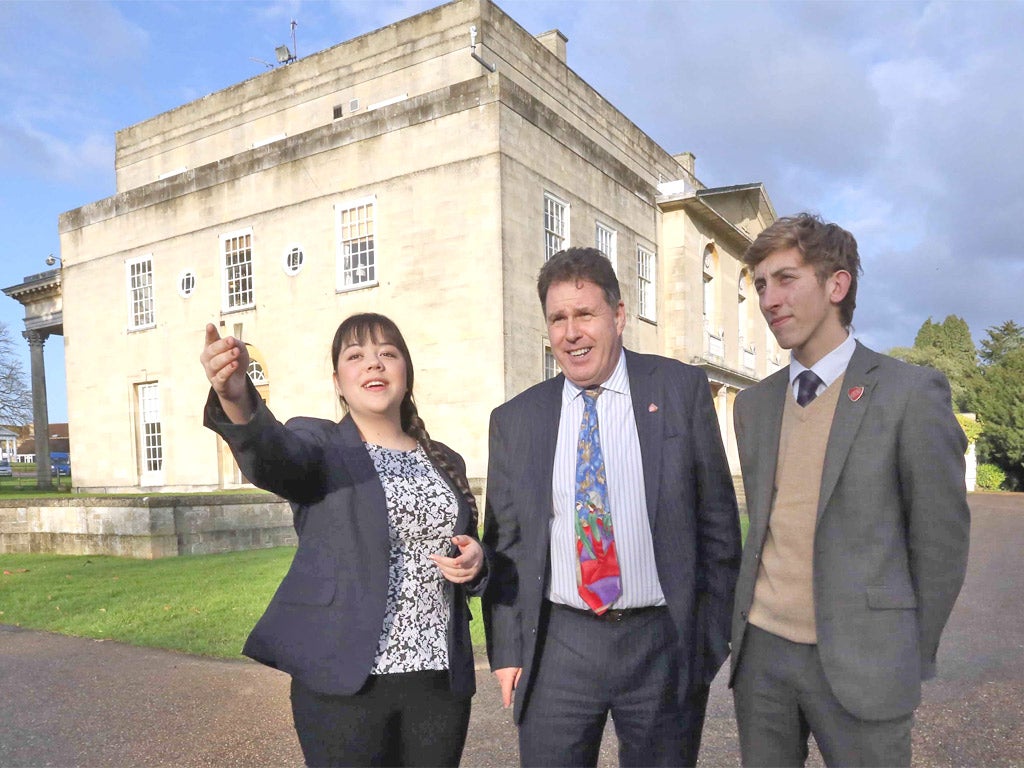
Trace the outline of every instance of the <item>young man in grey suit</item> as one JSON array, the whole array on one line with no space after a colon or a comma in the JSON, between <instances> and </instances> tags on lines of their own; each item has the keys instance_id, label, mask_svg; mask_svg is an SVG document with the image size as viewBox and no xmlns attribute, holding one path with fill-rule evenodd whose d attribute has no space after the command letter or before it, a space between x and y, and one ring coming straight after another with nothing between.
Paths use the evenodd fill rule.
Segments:
<instances>
[{"instance_id":1,"label":"young man in grey suit","mask_svg":"<svg viewBox=\"0 0 1024 768\"><path fill-rule=\"evenodd\" d=\"M860 264L855 238L848 232L807 213L777 220L757 237L743 258L752 271L762 313L781 346L791 351L791 365L738 395L735 406L735 423L750 522L737 589L732 629L732 684L744 766L800 766L806 761L808 733L812 733L827 765L910 765L912 715L921 698L921 681L933 675L940 636L964 580L969 538L969 517L965 488L965 435L953 415L948 380L936 370L913 366L867 349L850 335Z\"/></svg>"},{"instance_id":2,"label":"young man in grey suit","mask_svg":"<svg viewBox=\"0 0 1024 768\"><path fill-rule=\"evenodd\" d=\"M710 683L727 655L729 620L740 552L738 517L734 492L706 376L701 370L667 358L632 353L621 346L626 313L612 265L599 250L577 247L555 254L539 272L538 289L552 350L564 374L542 382L494 410L491 417L484 539L495 555L483 607L490 663L499 681L506 707L515 695L514 719L518 725L522 765L595 766L607 715L611 712L619 742L619 760L623 766L695 765Z\"/></svg>"}]
</instances>

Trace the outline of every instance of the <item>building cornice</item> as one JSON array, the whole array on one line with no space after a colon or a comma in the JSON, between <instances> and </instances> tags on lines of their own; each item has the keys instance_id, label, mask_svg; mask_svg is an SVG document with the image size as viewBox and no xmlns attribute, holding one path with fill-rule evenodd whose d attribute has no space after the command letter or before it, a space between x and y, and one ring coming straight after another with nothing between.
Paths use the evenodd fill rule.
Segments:
<instances>
[{"instance_id":1,"label":"building cornice","mask_svg":"<svg viewBox=\"0 0 1024 768\"><path fill-rule=\"evenodd\" d=\"M704 370L711 382L724 384L739 389L743 389L761 381L756 376L733 369L700 356L695 356L690 360L691 364Z\"/></svg>"},{"instance_id":2,"label":"building cornice","mask_svg":"<svg viewBox=\"0 0 1024 768\"><path fill-rule=\"evenodd\" d=\"M2 289L4 294L24 304L27 302L22 299L33 301L44 298L55 297L61 294L62 275L60 269L55 269L27 276L22 283Z\"/></svg>"}]
</instances>

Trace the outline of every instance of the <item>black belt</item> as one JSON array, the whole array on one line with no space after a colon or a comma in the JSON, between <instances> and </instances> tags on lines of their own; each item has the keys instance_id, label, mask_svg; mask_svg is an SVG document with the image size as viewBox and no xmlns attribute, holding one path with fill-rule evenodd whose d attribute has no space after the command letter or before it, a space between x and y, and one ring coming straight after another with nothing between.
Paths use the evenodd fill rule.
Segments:
<instances>
[{"instance_id":1,"label":"black belt","mask_svg":"<svg viewBox=\"0 0 1024 768\"><path fill-rule=\"evenodd\" d=\"M598 621L617 623L649 613L666 611L668 606L647 606L625 609L610 609L599 615L591 610L585 610L564 604L551 602L553 608L566 611Z\"/></svg>"}]
</instances>

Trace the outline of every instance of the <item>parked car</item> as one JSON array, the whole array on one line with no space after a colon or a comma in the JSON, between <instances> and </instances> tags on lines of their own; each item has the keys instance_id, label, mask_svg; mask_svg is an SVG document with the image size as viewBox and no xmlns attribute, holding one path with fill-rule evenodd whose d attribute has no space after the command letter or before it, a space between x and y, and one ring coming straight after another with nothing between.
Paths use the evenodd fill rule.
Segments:
<instances>
[{"instance_id":1,"label":"parked car","mask_svg":"<svg viewBox=\"0 0 1024 768\"><path fill-rule=\"evenodd\" d=\"M70 463L68 462L59 462L51 464L51 476L71 476Z\"/></svg>"},{"instance_id":2,"label":"parked car","mask_svg":"<svg viewBox=\"0 0 1024 768\"><path fill-rule=\"evenodd\" d=\"M9 459L0 460L0 477L13 477L13 470L10 463Z\"/></svg>"}]
</instances>

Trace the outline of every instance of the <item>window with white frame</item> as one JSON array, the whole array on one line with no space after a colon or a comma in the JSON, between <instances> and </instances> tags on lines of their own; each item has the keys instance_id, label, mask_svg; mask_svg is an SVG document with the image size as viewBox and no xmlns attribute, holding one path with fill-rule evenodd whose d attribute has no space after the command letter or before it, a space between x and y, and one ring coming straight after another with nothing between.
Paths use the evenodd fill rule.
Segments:
<instances>
[{"instance_id":1,"label":"window with white frame","mask_svg":"<svg viewBox=\"0 0 1024 768\"><path fill-rule=\"evenodd\" d=\"M556 253L564 249L569 239L569 204L550 194L544 192L544 227L545 249L545 262Z\"/></svg>"},{"instance_id":2,"label":"window with white frame","mask_svg":"<svg viewBox=\"0 0 1024 768\"><path fill-rule=\"evenodd\" d=\"M223 310L228 311L254 307L253 276L252 229L246 229L238 232L222 235L220 239L223 262Z\"/></svg>"},{"instance_id":3,"label":"window with white frame","mask_svg":"<svg viewBox=\"0 0 1024 768\"><path fill-rule=\"evenodd\" d=\"M369 197L350 203L335 206L336 214L336 230L338 241L338 275L337 290L344 290L377 284L375 238L375 197Z\"/></svg>"},{"instance_id":4,"label":"window with white frame","mask_svg":"<svg viewBox=\"0 0 1024 768\"><path fill-rule=\"evenodd\" d=\"M255 359L251 359L247 369L247 374L255 386L262 386L267 384L268 382L264 369L261 363Z\"/></svg>"},{"instance_id":5,"label":"window with white frame","mask_svg":"<svg viewBox=\"0 0 1024 768\"><path fill-rule=\"evenodd\" d=\"M717 318L717 309L715 299L716 287L715 283L716 269L716 258L713 247L709 245L705 249L703 256L703 314L705 327L710 334L715 335L719 334Z\"/></svg>"},{"instance_id":6,"label":"window with white frame","mask_svg":"<svg viewBox=\"0 0 1024 768\"><path fill-rule=\"evenodd\" d=\"M160 393L158 383L145 383L137 386L139 422L140 467L142 484L154 484L161 483L163 479L163 457Z\"/></svg>"},{"instance_id":7,"label":"window with white frame","mask_svg":"<svg viewBox=\"0 0 1024 768\"><path fill-rule=\"evenodd\" d=\"M547 380L555 377L560 373L560 369L558 365L557 361L549 344L545 342L543 353L543 380Z\"/></svg>"},{"instance_id":8,"label":"window with white frame","mask_svg":"<svg viewBox=\"0 0 1024 768\"><path fill-rule=\"evenodd\" d=\"M153 268L151 255L126 261L126 270L129 304L129 329L136 330L150 328L155 325L153 284Z\"/></svg>"},{"instance_id":9,"label":"window with white frame","mask_svg":"<svg viewBox=\"0 0 1024 768\"><path fill-rule=\"evenodd\" d=\"M741 349L745 346L747 339L748 317L747 287L746 283L747 279L745 270L741 270L738 277L737 296L737 333L738 343Z\"/></svg>"},{"instance_id":10,"label":"window with white frame","mask_svg":"<svg viewBox=\"0 0 1024 768\"><path fill-rule=\"evenodd\" d=\"M744 348L752 350L756 348L754 325L757 314L757 300L756 293L753 288L753 283L750 269L742 268L739 275L738 302L739 341Z\"/></svg>"},{"instance_id":11,"label":"window with white frame","mask_svg":"<svg viewBox=\"0 0 1024 768\"><path fill-rule=\"evenodd\" d=\"M595 231L595 247L607 256L616 272L617 272L617 231L597 221Z\"/></svg>"},{"instance_id":12,"label":"window with white frame","mask_svg":"<svg viewBox=\"0 0 1024 768\"><path fill-rule=\"evenodd\" d=\"M637 245L638 316L653 322L657 320L656 303L656 256L654 252L642 246Z\"/></svg>"}]
</instances>

